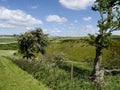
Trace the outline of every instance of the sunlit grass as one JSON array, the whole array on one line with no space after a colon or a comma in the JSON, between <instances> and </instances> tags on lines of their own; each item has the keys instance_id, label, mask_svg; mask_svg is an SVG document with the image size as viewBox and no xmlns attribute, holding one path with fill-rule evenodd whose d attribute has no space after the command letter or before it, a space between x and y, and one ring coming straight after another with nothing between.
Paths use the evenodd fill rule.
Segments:
<instances>
[{"instance_id":1,"label":"sunlit grass","mask_svg":"<svg viewBox=\"0 0 120 90\"><path fill-rule=\"evenodd\" d=\"M93 61L95 56L95 47L94 46L90 46L89 44L82 42L68 42L64 43L58 42L53 42L55 43L50 43L50 44L46 49L47 54L54 54L52 55L58 54L62 54L66 57L73 61ZM103 51L104 55L103 53L103 59L106 59L109 54L109 51L105 49Z\"/></svg>"},{"instance_id":2,"label":"sunlit grass","mask_svg":"<svg viewBox=\"0 0 120 90\"><path fill-rule=\"evenodd\" d=\"M2 50L4 51L0 51L0 90L48 90L48 88L47 88L36 80L30 75L26 72L21 70L20 68L19 68L13 63L9 60L1 56L2 55L10 55L16 51L8 50L10 51Z\"/></svg>"}]
</instances>

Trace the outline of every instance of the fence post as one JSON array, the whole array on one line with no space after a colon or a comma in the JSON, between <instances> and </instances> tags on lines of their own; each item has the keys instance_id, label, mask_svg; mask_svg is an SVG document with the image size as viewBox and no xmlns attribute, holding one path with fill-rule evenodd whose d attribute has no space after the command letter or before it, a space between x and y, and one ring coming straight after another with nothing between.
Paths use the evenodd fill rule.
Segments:
<instances>
[{"instance_id":1,"label":"fence post","mask_svg":"<svg viewBox=\"0 0 120 90\"><path fill-rule=\"evenodd\" d=\"M71 63L71 81L73 78L73 72L74 68L73 67L73 63Z\"/></svg>"}]
</instances>

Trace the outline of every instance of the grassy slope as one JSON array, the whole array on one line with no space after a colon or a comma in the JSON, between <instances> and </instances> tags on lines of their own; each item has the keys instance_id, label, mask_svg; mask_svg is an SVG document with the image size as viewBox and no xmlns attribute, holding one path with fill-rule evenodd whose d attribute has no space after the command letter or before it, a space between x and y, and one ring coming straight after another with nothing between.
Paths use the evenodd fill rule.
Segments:
<instances>
[{"instance_id":1,"label":"grassy slope","mask_svg":"<svg viewBox=\"0 0 120 90\"><path fill-rule=\"evenodd\" d=\"M89 45L83 42L63 42L65 43L57 42L53 42L55 43L51 43L46 49L47 53L50 54L62 54L71 60L76 61L87 61L85 60L89 61L94 60L95 54L95 47ZM109 51L107 50L103 50L104 52L102 53L105 53L103 57L103 59L105 59L109 53Z\"/></svg>"},{"instance_id":2,"label":"grassy slope","mask_svg":"<svg viewBox=\"0 0 120 90\"><path fill-rule=\"evenodd\" d=\"M53 41L53 43L49 43L51 44L46 48L47 54L51 54L49 55L56 54L62 54L66 56L64 57L66 57L73 61L77 61L79 62L88 60L89 61L88 59L93 60L94 60L95 52L95 47L85 44L87 43L81 42L67 42L61 43L61 40L59 39L55 39L57 40ZM105 75L106 87L105 86L103 90L120 90L120 74L116 74L118 75ZM103 50L103 60L108 59L106 58L110 55L110 51L108 50ZM114 36L116 42L119 37L119 41L120 39L119 35L118 37ZM81 68L90 68L90 66L88 66L84 65L86 66ZM75 66L77 65L77 67L81 66L80 64L78 65L77 63ZM66 38L63 38L63 40L66 40ZM117 37L117 40L116 39Z\"/></svg>"},{"instance_id":3,"label":"grassy slope","mask_svg":"<svg viewBox=\"0 0 120 90\"><path fill-rule=\"evenodd\" d=\"M1 55L6 54L3 52L7 52L8 54L13 52L15 51L8 51L10 52L6 51L0 51L0 90L48 90L46 87L41 84L39 86L39 82L32 77L32 76L27 73L23 71L14 64L9 60L1 56Z\"/></svg>"}]
</instances>

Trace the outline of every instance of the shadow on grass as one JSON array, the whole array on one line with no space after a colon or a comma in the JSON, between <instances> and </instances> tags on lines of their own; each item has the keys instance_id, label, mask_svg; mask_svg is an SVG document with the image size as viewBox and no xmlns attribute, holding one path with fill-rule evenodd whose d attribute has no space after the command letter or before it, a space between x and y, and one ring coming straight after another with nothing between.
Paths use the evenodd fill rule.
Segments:
<instances>
[{"instance_id":1,"label":"shadow on grass","mask_svg":"<svg viewBox=\"0 0 120 90\"><path fill-rule=\"evenodd\" d=\"M90 74L91 71L87 69L80 67L73 66L73 73L73 77L77 77L79 80L80 78L88 80L88 78ZM60 68L70 73L72 72L71 70L72 66L69 66L65 65L61 67Z\"/></svg>"}]
</instances>

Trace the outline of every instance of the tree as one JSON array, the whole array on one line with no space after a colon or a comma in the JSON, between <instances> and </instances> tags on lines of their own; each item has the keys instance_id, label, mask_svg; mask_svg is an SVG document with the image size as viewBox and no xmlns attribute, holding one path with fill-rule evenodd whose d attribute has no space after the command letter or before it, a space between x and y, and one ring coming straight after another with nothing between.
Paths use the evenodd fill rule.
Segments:
<instances>
[{"instance_id":1,"label":"tree","mask_svg":"<svg viewBox=\"0 0 120 90\"><path fill-rule=\"evenodd\" d=\"M110 44L110 37L113 31L120 30L120 0L96 0L93 7L92 6L92 10L97 11L100 15L100 20L98 20L98 25L97 25L99 29L99 33L96 35L98 36L90 35L91 39L91 42L90 43L95 45L96 49L96 55L94 61L94 65L93 70L90 76L90 79L94 82L99 84L103 82L104 82L104 77L103 79L104 74L104 70L102 70L100 65L102 64L100 64L102 57L102 49L104 48L108 48Z\"/></svg>"},{"instance_id":2,"label":"tree","mask_svg":"<svg viewBox=\"0 0 120 90\"><path fill-rule=\"evenodd\" d=\"M31 31L31 33L34 37L36 45L36 49L35 49L37 53L40 52L43 54L45 54L45 48L48 44L48 36L47 38L48 35L43 33L42 29L40 28L35 29L37 30Z\"/></svg>"},{"instance_id":3,"label":"tree","mask_svg":"<svg viewBox=\"0 0 120 90\"><path fill-rule=\"evenodd\" d=\"M41 28L36 28L36 29L29 32L26 32L26 33L19 36L18 40L19 52L25 56L22 56L28 58L26 59L33 57L35 57L35 53L40 53L44 54L45 52L45 47L46 47L48 43L48 39L46 34L44 34Z\"/></svg>"}]
</instances>

